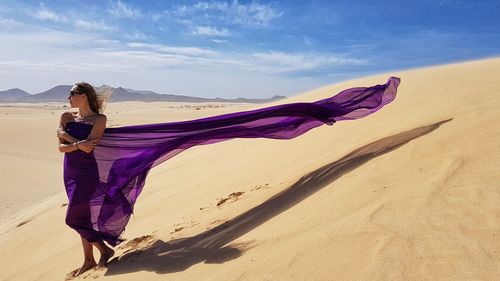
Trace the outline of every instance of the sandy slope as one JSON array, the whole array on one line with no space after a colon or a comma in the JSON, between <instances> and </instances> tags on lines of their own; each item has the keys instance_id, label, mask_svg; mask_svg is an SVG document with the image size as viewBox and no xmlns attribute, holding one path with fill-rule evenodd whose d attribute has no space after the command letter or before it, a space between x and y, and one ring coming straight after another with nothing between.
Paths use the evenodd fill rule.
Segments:
<instances>
[{"instance_id":1,"label":"sandy slope","mask_svg":"<svg viewBox=\"0 0 500 281\"><path fill-rule=\"evenodd\" d=\"M130 241L117 248L117 258L105 269L91 271L82 277L119 280L495 280L500 274L500 169L500 58L472 62L372 76L322 88L291 98L285 102L317 100L349 87L383 83L391 74L403 78L396 101L375 114L361 120L340 122L331 127L323 126L291 141L257 139L233 141L193 148L175 157L152 171L125 235ZM0 126L7 136L1 140L2 170L10 171L1 181L2 190L9 190L1 203L15 206L26 197L36 201L47 195L54 194L24 211L10 212L0 227L0 280L61 280L82 261L79 239L75 233L64 225L65 196L62 192L60 155L56 153L51 109L0 108ZM112 125L179 120L250 108L244 105L221 108L172 108L163 103L144 104L121 103L107 105ZM63 111L55 108L56 115Z\"/></svg>"}]
</instances>

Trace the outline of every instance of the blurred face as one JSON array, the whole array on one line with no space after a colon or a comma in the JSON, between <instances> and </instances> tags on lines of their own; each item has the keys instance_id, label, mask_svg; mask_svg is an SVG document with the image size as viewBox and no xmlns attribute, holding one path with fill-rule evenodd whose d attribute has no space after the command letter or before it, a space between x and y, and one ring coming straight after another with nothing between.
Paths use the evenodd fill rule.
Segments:
<instances>
[{"instance_id":1,"label":"blurred face","mask_svg":"<svg viewBox=\"0 0 500 281\"><path fill-rule=\"evenodd\" d=\"M85 94L78 92L77 87L75 84L71 89L69 94L68 97L69 102L71 107L78 107L82 105L86 100L86 98Z\"/></svg>"}]
</instances>

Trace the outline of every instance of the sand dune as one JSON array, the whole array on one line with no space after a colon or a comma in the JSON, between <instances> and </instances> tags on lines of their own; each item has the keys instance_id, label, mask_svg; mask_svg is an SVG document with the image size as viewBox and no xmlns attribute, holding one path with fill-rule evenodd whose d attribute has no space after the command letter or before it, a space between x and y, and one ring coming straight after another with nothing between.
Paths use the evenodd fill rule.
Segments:
<instances>
[{"instance_id":1,"label":"sand dune","mask_svg":"<svg viewBox=\"0 0 500 281\"><path fill-rule=\"evenodd\" d=\"M500 160L500 58L370 76L320 88L289 99L283 102L312 101L326 97L345 88L383 83L391 74L402 79L396 101L367 118L319 127L294 140L240 139L190 149L152 170L124 237L130 239L118 247L116 257L106 269L92 270L77 279L142 280L496 280L500 274L500 200L498 164ZM77 234L64 225L66 197L63 192L61 155L57 152L54 127L58 116L64 109L58 105L42 108L0 107L0 126L5 134L1 141L2 170L7 172L0 183L7 195L1 203L0 247L2 280L60 280L82 263L81 248ZM198 109L180 104L126 102L109 104L107 110L111 126L180 120L249 109L251 105L204 106Z\"/></svg>"}]
</instances>

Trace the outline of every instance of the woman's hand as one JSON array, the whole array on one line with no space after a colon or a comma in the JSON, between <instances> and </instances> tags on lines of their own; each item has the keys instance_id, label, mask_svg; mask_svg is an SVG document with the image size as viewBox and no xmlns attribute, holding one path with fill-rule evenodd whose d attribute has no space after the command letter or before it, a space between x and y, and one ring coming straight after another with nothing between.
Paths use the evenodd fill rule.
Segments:
<instances>
[{"instance_id":1,"label":"woman's hand","mask_svg":"<svg viewBox=\"0 0 500 281\"><path fill-rule=\"evenodd\" d=\"M83 151L87 153L88 153L92 152L97 144L97 142L96 140L90 141L85 140L77 142L78 148Z\"/></svg>"},{"instance_id":2,"label":"woman's hand","mask_svg":"<svg viewBox=\"0 0 500 281\"><path fill-rule=\"evenodd\" d=\"M64 139L65 141L70 142L70 143L75 141L64 129L60 128L58 128L56 132L58 138Z\"/></svg>"},{"instance_id":3,"label":"woman's hand","mask_svg":"<svg viewBox=\"0 0 500 281\"><path fill-rule=\"evenodd\" d=\"M64 139L64 135L67 134L62 128L58 128L56 132L58 138L60 138Z\"/></svg>"}]
</instances>

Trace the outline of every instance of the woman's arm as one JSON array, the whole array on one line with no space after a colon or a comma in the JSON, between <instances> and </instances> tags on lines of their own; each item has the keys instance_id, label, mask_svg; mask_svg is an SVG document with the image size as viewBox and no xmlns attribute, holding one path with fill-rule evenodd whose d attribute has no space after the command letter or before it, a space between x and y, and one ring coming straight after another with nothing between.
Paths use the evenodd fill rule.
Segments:
<instances>
[{"instance_id":1,"label":"woman's arm","mask_svg":"<svg viewBox=\"0 0 500 281\"><path fill-rule=\"evenodd\" d=\"M72 112L66 112L61 115L61 119L57 131L57 137L60 138L63 143L64 143L64 141L68 143L75 143L79 141L81 141L80 140L72 136L65 131L66 125L68 122L76 120Z\"/></svg>"},{"instance_id":2,"label":"woman's arm","mask_svg":"<svg viewBox=\"0 0 500 281\"><path fill-rule=\"evenodd\" d=\"M79 141L81 141L80 140L74 137L67 133L63 127L61 125L57 130L57 134L58 138L59 138L63 141L64 141L68 143L75 143Z\"/></svg>"},{"instance_id":3,"label":"woman's arm","mask_svg":"<svg viewBox=\"0 0 500 281\"><path fill-rule=\"evenodd\" d=\"M77 150L81 150L85 152L90 153L96 146L105 130L107 119L106 115L100 115L96 118L92 129L89 136L86 140L80 140L68 134L65 130L65 126L68 121L75 120L72 114L66 111L61 117L60 125L57 131L57 135L59 139L59 152L72 152Z\"/></svg>"},{"instance_id":4,"label":"woman's arm","mask_svg":"<svg viewBox=\"0 0 500 281\"><path fill-rule=\"evenodd\" d=\"M87 153L90 153L95 147L97 143L96 141L82 140L77 141L73 143L68 143L59 139L60 143L59 144L59 151L62 152L72 152L77 150L81 150Z\"/></svg>"},{"instance_id":5,"label":"woman's arm","mask_svg":"<svg viewBox=\"0 0 500 281\"><path fill-rule=\"evenodd\" d=\"M87 139L87 140L96 144L100 141L101 137L105 130L106 126L107 119L106 115L100 114L102 115L97 116L94 123L93 127Z\"/></svg>"},{"instance_id":6,"label":"woman's arm","mask_svg":"<svg viewBox=\"0 0 500 281\"><path fill-rule=\"evenodd\" d=\"M68 134L64 131L67 122L74 120L74 115L70 112L64 112L61 116L59 126L57 130L57 134L59 145L59 151L63 153L76 151L78 148L76 143L79 141Z\"/></svg>"},{"instance_id":7,"label":"woman's arm","mask_svg":"<svg viewBox=\"0 0 500 281\"><path fill-rule=\"evenodd\" d=\"M104 132L106 127L107 117L104 115L100 115L95 118L94 124L90 133L87 139L82 141L78 141L77 144L78 144L78 148L83 151L88 153L92 152L100 140L101 137Z\"/></svg>"},{"instance_id":8,"label":"woman's arm","mask_svg":"<svg viewBox=\"0 0 500 281\"><path fill-rule=\"evenodd\" d=\"M89 153L95 148L95 143L91 142L87 140L81 140L76 138L65 132L66 124L71 121L74 121L74 115L70 112L66 112L61 115L60 123L57 131L57 135L59 142L59 151L63 153L73 152L74 151L81 150L85 152Z\"/></svg>"},{"instance_id":9,"label":"woman's arm","mask_svg":"<svg viewBox=\"0 0 500 281\"><path fill-rule=\"evenodd\" d=\"M59 151L63 153L72 152L78 150L79 150L77 143L69 143L71 144L61 143L60 141L59 146Z\"/></svg>"}]
</instances>

